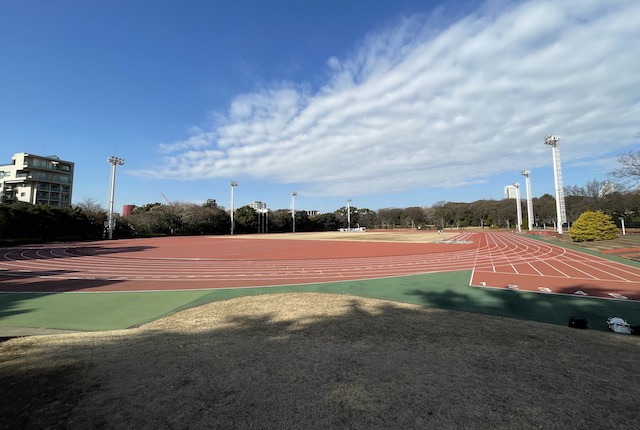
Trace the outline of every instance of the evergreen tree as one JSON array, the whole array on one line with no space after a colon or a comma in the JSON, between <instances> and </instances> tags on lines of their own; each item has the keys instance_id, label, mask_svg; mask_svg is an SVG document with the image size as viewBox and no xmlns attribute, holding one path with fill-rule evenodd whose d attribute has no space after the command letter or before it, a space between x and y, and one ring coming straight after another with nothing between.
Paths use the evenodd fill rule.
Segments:
<instances>
[{"instance_id":1,"label":"evergreen tree","mask_svg":"<svg viewBox=\"0 0 640 430\"><path fill-rule=\"evenodd\" d=\"M571 226L570 235L574 241L578 242L587 241L608 240L616 238L618 233L617 228L610 216L600 211L584 211Z\"/></svg>"}]
</instances>

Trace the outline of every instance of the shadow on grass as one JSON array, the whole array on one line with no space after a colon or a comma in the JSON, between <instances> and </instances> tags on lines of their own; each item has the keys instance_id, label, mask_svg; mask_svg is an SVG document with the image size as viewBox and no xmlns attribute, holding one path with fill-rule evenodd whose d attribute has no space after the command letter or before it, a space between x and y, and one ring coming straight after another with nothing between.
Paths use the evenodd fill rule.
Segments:
<instances>
[{"instance_id":1,"label":"shadow on grass","mask_svg":"<svg viewBox=\"0 0 640 430\"><path fill-rule=\"evenodd\" d=\"M632 428L637 417L635 401L640 395L640 385L628 383L637 377L637 343L618 335L535 324L526 321L508 320L322 294L288 294L244 298L211 304L126 333L56 336L50 343L39 344L37 337L0 344L3 361L0 370L0 428L351 428L356 429L409 428ZM464 306L466 298L435 295L423 299L457 307ZM611 356L616 357L616 366L611 366Z\"/></svg>"},{"instance_id":2,"label":"shadow on grass","mask_svg":"<svg viewBox=\"0 0 640 430\"><path fill-rule=\"evenodd\" d=\"M640 321L640 303L636 302L557 295L505 289L484 290L481 294L483 300L478 300L478 294L465 294L458 291L433 292L421 290L415 290L409 293L417 296L423 304L440 308L465 311L562 325L567 325L571 316L578 316L587 318L590 328L601 330L607 330L606 319L611 316L620 316L630 321Z\"/></svg>"}]
</instances>

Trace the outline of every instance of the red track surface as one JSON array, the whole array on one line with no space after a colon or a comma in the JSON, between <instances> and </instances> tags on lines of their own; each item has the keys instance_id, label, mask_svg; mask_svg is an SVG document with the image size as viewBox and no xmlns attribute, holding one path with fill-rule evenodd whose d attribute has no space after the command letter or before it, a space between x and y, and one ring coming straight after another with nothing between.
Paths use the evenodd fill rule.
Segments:
<instances>
[{"instance_id":1,"label":"red track surface","mask_svg":"<svg viewBox=\"0 0 640 430\"><path fill-rule=\"evenodd\" d=\"M34 246L0 249L0 291L26 291L49 292L74 291L133 291L220 288L283 285L354 280L473 269L470 285L503 288L508 287L550 293L574 294L623 299L640 300L640 269L581 253L550 245L517 234L497 233L465 233L456 237L457 243L405 243L251 239L240 237L180 237Z\"/></svg>"}]
</instances>

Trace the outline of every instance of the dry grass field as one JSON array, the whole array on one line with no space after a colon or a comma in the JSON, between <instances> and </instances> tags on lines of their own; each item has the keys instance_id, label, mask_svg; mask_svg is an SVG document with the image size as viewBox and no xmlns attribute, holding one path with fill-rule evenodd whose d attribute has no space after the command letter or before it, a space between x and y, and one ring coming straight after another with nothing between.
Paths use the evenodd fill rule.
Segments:
<instances>
[{"instance_id":1,"label":"dry grass field","mask_svg":"<svg viewBox=\"0 0 640 430\"><path fill-rule=\"evenodd\" d=\"M120 429L124 428L165 429L217 428L222 429L407 429L416 428L461 429L637 429L638 418L640 337L449 311L341 295L300 293L254 296L213 303L190 309L132 330L18 338L0 343L0 427L6 429Z\"/></svg>"},{"instance_id":2,"label":"dry grass field","mask_svg":"<svg viewBox=\"0 0 640 430\"><path fill-rule=\"evenodd\" d=\"M429 230L393 229L391 230L369 230L361 232L341 232L337 231L321 232L305 232L299 233L271 234L267 235L261 234L235 236L245 238L270 239L324 240L374 241L403 242L410 242L429 243L450 238L466 230L448 230L439 235L436 231Z\"/></svg>"}]
</instances>

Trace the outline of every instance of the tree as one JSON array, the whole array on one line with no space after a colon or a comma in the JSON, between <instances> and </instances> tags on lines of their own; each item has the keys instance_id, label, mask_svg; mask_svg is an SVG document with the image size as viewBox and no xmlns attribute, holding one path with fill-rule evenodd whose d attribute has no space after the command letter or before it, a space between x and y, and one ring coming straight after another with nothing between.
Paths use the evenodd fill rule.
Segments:
<instances>
[{"instance_id":1,"label":"tree","mask_svg":"<svg viewBox=\"0 0 640 430\"><path fill-rule=\"evenodd\" d=\"M235 228L234 227L235 232L240 233L257 233L258 229L258 215L257 211L250 206L246 205L236 209L234 216Z\"/></svg>"},{"instance_id":2,"label":"tree","mask_svg":"<svg viewBox=\"0 0 640 430\"><path fill-rule=\"evenodd\" d=\"M79 208L64 207L58 208L19 202L11 204L0 204L0 239L18 239L38 242L42 241L61 240L96 239L101 237L102 229L95 228L95 223L87 217L86 213Z\"/></svg>"},{"instance_id":3,"label":"tree","mask_svg":"<svg viewBox=\"0 0 640 430\"><path fill-rule=\"evenodd\" d=\"M449 211L451 224L458 228L469 226L473 217L470 211L468 203L452 202L448 202L446 205Z\"/></svg>"},{"instance_id":4,"label":"tree","mask_svg":"<svg viewBox=\"0 0 640 430\"><path fill-rule=\"evenodd\" d=\"M291 211L287 209L279 209L274 211L270 211L268 215L268 231L271 233L275 233L292 232L292 220Z\"/></svg>"},{"instance_id":5,"label":"tree","mask_svg":"<svg viewBox=\"0 0 640 430\"><path fill-rule=\"evenodd\" d=\"M395 228L396 225L402 223L403 210L398 208L385 208L383 209L379 209L377 213L378 214L378 218L381 224L382 228L390 229Z\"/></svg>"},{"instance_id":6,"label":"tree","mask_svg":"<svg viewBox=\"0 0 640 430\"><path fill-rule=\"evenodd\" d=\"M587 241L608 240L613 239L617 237L617 228L610 216L600 211L584 211L573 224L570 233L570 235L574 241L579 242Z\"/></svg>"},{"instance_id":7,"label":"tree","mask_svg":"<svg viewBox=\"0 0 640 430\"><path fill-rule=\"evenodd\" d=\"M403 217L405 224L413 229L420 225L426 223L426 213L422 207L409 207L403 210Z\"/></svg>"},{"instance_id":8,"label":"tree","mask_svg":"<svg viewBox=\"0 0 640 430\"><path fill-rule=\"evenodd\" d=\"M132 212L132 214L134 214L144 212L148 212L155 207L162 206L162 204L158 202L154 202L156 203L149 203L144 206L139 207L135 207Z\"/></svg>"},{"instance_id":9,"label":"tree","mask_svg":"<svg viewBox=\"0 0 640 430\"><path fill-rule=\"evenodd\" d=\"M378 216L376 212L370 209L366 208L362 208L358 210L359 219L358 223L359 221L360 226L371 228L375 228L379 226Z\"/></svg>"},{"instance_id":10,"label":"tree","mask_svg":"<svg viewBox=\"0 0 640 430\"><path fill-rule=\"evenodd\" d=\"M450 211L446 201L441 201L434 204L431 209L431 215L433 222L433 224L437 226L437 228L444 230L448 224L450 219Z\"/></svg>"},{"instance_id":11,"label":"tree","mask_svg":"<svg viewBox=\"0 0 640 430\"><path fill-rule=\"evenodd\" d=\"M87 233L89 237L97 238L102 236L104 229L104 224L108 217L107 210L93 198L86 198L81 202L76 204L75 208L81 211L87 218L90 224L87 228L91 231Z\"/></svg>"},{"instance_id":12,"label":"tree","mask_svg":"<svg viewBox=\"0 0 640 430\"><path fill-rule=\"evenodd\" d=\"M313 230L318 231L335 231L339 229L340 222L336 213L325 213L312 217L310 220L313 226Z\"/></svg>"},{"instance_id":13,"label":"tree","mask_svg":"<svg viewBox=\"0 0 640 430\"><path fill-rule=\"evenodd\" d=\"M306 211L296 211L295 215L296 223L296 231L303 232L309 231L313 231L313 226L308 215Z\"/></svg>"},{"instance_id":14,"label":"tree","mask_svg":"<svg viewBox=\"0 0 640 430\"><path fill-rule=\"evenodd\" d=\"M507 228L511 228L517 224L517 207L515 199L503 199L497 202L491 214L492 221L492 225L499 226L503 225Z\"/></svg>"},{"instance_id":15,"label":"tree","mask_svg":"<svg viewBox=\"0 0 640 430\"><path fill-rule=\"evenodd\" d=\"M343 206L335 211L335 213L338 218L343 226L347 228L349 219L352 227L359 223L359 209L355 206Z\"/></svg>"},{"instance_id":16,"label":"tree","mask_svg":"<svg viewBox=\"0 0 640 430\"><path fill-rule=\"evenodd\" d=\"M105 214L106 217L106 211L99 202L93 198L86 198L81 202L76 204L75 206L81 209L88 214L94 213Z\"/></svg>"},{"instance_id":17,"label":"tree","mask_svg":"<svg viewBox=\"0 0 640 430\"><path fill-rule=\"evenodd\" d=\"M546 193L540 197L532 199L534 210L535 224L539 226L555 225L556 219L556 208L555 199L551 194Z\"/></svg>"},{"instance_id":18,"label":"tree","mask_svg":"<svg viewBox=\"0 0 640 430\"><path fill-rule=\"evenodd\" d=\"M470 204L470 211L475 219L479 224L480 227L484 228L486 221L488 218L492 208L495 204L495 200L480 200Z\"/></svg>"},{"instance_id":19,"label":"tree","mask_svg":"<svg viewBox=\"0 0 640 430\"><path fill-rule=\"evenodd\" d=\"M633 182L640 183L640 151L636 151L620 155L617 160L622 166L611 171L610 174L616 178Z\"/></svg>"},{"instance_id":20,"label":"tree","mask_svg":"<svg viewBox=\"0 0 640 430\"><path fill-rule=\"evenodd\" d=\"M209 228L206 233L217 234L225 234L230 232L230 226L231 226L229 214L221 207L212 207L208 209L209 217L207 221Z\"/></svg>"},{"instance_id":21,"label":"tree","mask_svg":"<svg viewBox=\"0 0 640 430\"><path fill-rule=\"evenodd\" d=\"M176 234L181 226L181 218L176 207L172 205L161 205L152 207L149 211L149 213L152 217L152 232L155 233L172 234L170 235Z\"/></svg>"}]
</instances>

